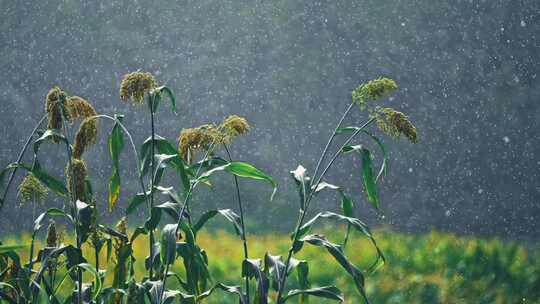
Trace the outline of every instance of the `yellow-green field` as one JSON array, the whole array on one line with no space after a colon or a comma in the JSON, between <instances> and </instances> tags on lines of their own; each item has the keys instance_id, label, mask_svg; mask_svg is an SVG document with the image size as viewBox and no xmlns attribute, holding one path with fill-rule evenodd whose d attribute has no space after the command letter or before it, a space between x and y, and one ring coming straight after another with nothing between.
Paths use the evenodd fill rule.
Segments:
<instances>
[{"instance_id":1,"label":"yellow-green field","mask_svg":"<svg viewBox=\"0 0 540 304\"><path fill-rule=\"evenodd\" d=\"M366 287L372 303L501 303L540 303L540 251L537 246L528 246L515 242L504 241L497 239L481 239L469 237L461 237L451 234L432 232L426 235L414 235L378 230L375 235L388 260L387 264L374 274L367 277ZM236 236L223 231L202 232L197 238L201 247L207 250L210 261L210 268L214 281L228 284L241 284L239 266L243 255L241 243ZM313 284L326 285L336 284L344 293L347 303L361 303L354 287L346 274L325 250L307 246L298 257L310 261L310 280ZM289 246L288 238L283 235L249 236L251 257L263 257L267 249L274 255L284 254ZM347 248L347 253L353 262L365 270L374 258L374 253L367 241L353 237ZM135 255L139 269L135 269L139 280L144 271L143 266L147 245L145 238L139 238L135 245ZM223 294L209 298L208 303L237 303L233 296ZM177 262L174 271L182 274L181 263ZM87 247L85 256L93 257L91 249ZM312 299L312 303L328 303L317 299ZM338 236L334 234L334 241L338 241ZM13 239L5 243L16 243ZM105 249L101 258L105 260ZM109 283L112 278L107 276ZM28 237L22 237L28 241Z\"/></svg>"}]
</instances>

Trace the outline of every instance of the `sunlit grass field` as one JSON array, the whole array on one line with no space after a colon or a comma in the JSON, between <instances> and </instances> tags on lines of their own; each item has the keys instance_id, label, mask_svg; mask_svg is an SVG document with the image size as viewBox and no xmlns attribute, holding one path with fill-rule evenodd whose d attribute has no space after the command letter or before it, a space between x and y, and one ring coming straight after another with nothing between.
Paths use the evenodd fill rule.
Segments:
<instances>
[{"instance_id":1,"label":"sunlit grass field","mask_svg":"<svg viewBox=\"0 0 540 304\"><path fill-rule=\"evenodd\" d=\"M537 245L527 246L516 242L468 237L463 237L435 231L425 235L415 235L392 232L388 230L377 230L375 235L388 260L387 264L376 272L366 277L366 287L372 303L528 303L540 303L540 250ZM240 285L239 280L241 259L243 255L241 243L234 234L220 230L209 232L202 232L198 237L201 248L207 250L214 281L232 285ZM324 249L307 246L298 258L305 258L310 261L309 277L312 282L317 282L321 285L336 285L345 293L346 303L361 303L353 285L344 271ZM290 243L286 235L268 235L249 236L251 258L262 258L267 247L273 255L284 254ZM376 256L367 240L353 237L346 250L352 261L365 270ZM147 248L146 238L139 238L135 245L135 258L139 261L143 261ZM206 303L237 303L237 299L227 294L209 298ZM182 274L181 262L177 261L173 271ZM84 256L93 257L93 249L86 246ZM340 237L327 230L326 234L338 242ZM137 281L143 276L144 269L136 269ZM311 303L331 303L313 298ZM5 243L16 243L21 240L11 238ZM22 236L24 243L30 243L29 236ZM101 258L104 262L107 254L103 249ZM110 284L113 278L109 275L105 280ZM112 264L110 261L107 269L111 271ZM290 287L294 288L295 280L293 279ZM136 263L140 268L144 263ZM66 284L65 289L73 287ZM27 253L20 252L25 258Z\"/></svg>"}]
</instances>

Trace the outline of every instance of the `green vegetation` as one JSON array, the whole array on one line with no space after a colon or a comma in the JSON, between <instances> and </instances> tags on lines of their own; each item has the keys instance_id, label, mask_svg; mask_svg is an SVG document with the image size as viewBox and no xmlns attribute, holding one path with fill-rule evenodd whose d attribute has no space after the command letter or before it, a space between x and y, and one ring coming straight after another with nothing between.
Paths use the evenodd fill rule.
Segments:
<instances>
[{"instance_id":1,"label":"green vegetation","mask_svg":"<svg viewBox=\"0 0 540 304\"><path fill-rule=\"evenodd\" d=\"M28 172L18 191L21 200L35 203L44 200L50 191L65 199L63 208L50 208L35 218L28 246L19 242L0 246L0 299L12 303L139 303L162 304L173 303L196 304L208 301L219 291L228 292L242 304L266 304L273 300L278 304L295 301L306 303L312 297L344 302L343 292L333 282L314 280L310 270L313 266L309 252L317 247L327 252L329 258L324 264L335 261L333 267L348 275L349 281L345 286L352 294L358 294L364 303L370 303L366 287L366 278L383 265L386 259L367 225L355 216L355 204L347 189L329 182L327 174L341 157L360 162L362 186L367 201L378 211L381 205L378 185L387 174L389 161L386 146L369 130L373 125L395 139L403 135L412 143L417 143L417 130L405 114L391 108L382 108L377 103L399 88L393 79L381 77L360 85L353 92L348 106L330 136L312 174L301 164L291 172L300 200L289 208L298 208L298 218L288 246L277 248L278 241L263 248L262 252L251 252L246 230L242 193L238 178L246 178L267 183L273 188L269 200L271 204L278 186L273 178L252 164L233 160L235 138L250 131L248 120L236 115L227 116L220 124L209 123L195 128L181 129L177 147L156 133L159 105L168 100L173 113L177 112L176 100L171 88L160 86L152 74L138 71L125 75L120 86L120 99L137 105L146 104L150 119L149 136L138 149L122 115L99 115L88 101L78 96L72 96L58 87L52 87L45 99L45 115L36 125L16 161L0 172L0 181L10 174L0 202L0 208L6 208L5 198L18 168ZM85 152L95 144L101 121L114 123L107 139L112 171L108 181L108 210L112 211L117 205L122 190L121 157L125 146L129 146L136 159L135 167L141 192L134 194L126 210L126 215L143 209L147 218L142 226L130 230L125 216L112 228L101 222L90 169L85 159ZM202 244L201 235L207 222L217 216L221 216L231 223L242 244L242 251L230 259L242 271L235 274L244 281L242 285L226 285L224 281L214 279L213 268L208 250ZM213 187L214 180L223 178L221 173L229 173L234 179L237 213L231 209L208 210L200 215L193 211L194 195L201 185ZM59 179L40 163L40 148L46 143L59 145L65 149L64 179ZM341 200L341 214L325 211L309 216L312 204L322 191L333 191ZM332 236L338 236L337 241L315 232L318 224L331 220L345 225L340 233L332 231ZM351 236L355 231L367 239L361 250L347 251ZM344 121L357 108L365 117L359 125L345 126ZM382 158L377 172L372 152L366 142L375 144ZM33 142L33 158L31 163L21 163L22 157ZM358 258L371 247L373 255L360 264L355 264L352 258ZM58 232L56 220L63 221L71 232L65 236ZM49 220L45 243L40 243L39 233L45 226L45 219ZM164 186L169 172L177 178L173 186ZM73 137L71 129L76 121L81 121ZM64 292L69 281L73 285L72 292ZM29 252L23 259L18 252L22 249ZM142 239L146 242L146 246L137 243ZM227 275L222 280L232 281Z\"/></svg>"},{"instance_id":2,"label":"green vegetation","mask_svg":"<svg viewBox=\"0 0 540 304\"><path fill-rule=\"evenodd\" d=\"M433 232L426 235L410 235L384 230L376 230L374 234L388 261L384 268L367 278L366 287L372 303L421 303L425 304L444 303L540 303L540 291L537 287L540 282L540 248L527 246L518 243L499 240L457 236L452 234ZM213 279L230 285L239 284L238 277L243 252L234 235L223 231L203 232L199 238L200 245L207 250ZM339 286L347 295L344 303L357 303L361 299L355 295L349 278L338 267L335 261L315 248L307 248L302 254L302 258L309 259L314 266L310 268L310 279L321 284ZM262 236L249 236L251 253L255 256L263 256L266 250L277 252L285 250L288 245L286 236L264 235ZM366 248L368 244L367 240L353 238L348 247L352 262L361 267L367 267L375 252L371 250L362 250L352 255L358 248ZM139 260L144 259L145 242L141 237L134 245L135 258ZM224 297L215 299L210 298L206 303L237 303L236 299ZM113 263L109 263L106 267L109 274L105 279L105 285L111 284ZM142 278L146 270L141 264L137 264L135 278ZM92 249L86 245L83 252L90 255ZM23 243L30 243L30 236L22 237ZM182 274L182 268L177 266L172 269ZM7 239L9 245L17 242L13 239ZM332 239L341 235L326 234ZM106 260L106 255L103 251L102 259ZM21 251L23 260L27 257Z\"/></svg>"}]
</instances>

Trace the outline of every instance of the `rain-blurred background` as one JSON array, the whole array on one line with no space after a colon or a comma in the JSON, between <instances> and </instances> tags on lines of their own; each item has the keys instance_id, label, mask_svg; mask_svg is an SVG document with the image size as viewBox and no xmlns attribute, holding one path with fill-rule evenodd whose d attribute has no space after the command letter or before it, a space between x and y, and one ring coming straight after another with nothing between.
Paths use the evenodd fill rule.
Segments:
<instances>
[{"instance_id":1,"label":"rain-blurred background","mask_svg":"<svg viewBox=\"0 0 540 304\"><path fill-rule=\"evenodd\" d=\"M380 76L395 78L401 89L383 102L408 114L418 129L419 142L415 145L385 138L390 154L390 172L381 187L382 212L376 214L365 201L362 192L359 159L343 158L327 180L344 186L357 202L357 216L373 226L414 235L436 230L466 236L521 241L527 248L536 245L540 228L540 0L479 0L437 1L425 0L321 1L167 0L145 1L4 0L0 2L1 123L0 166L13 162L36 121L44 114L44 99L49 89L56 84L70 94L87 98L101 114L121 114L138 144L149 135L149 116L144 106L136 107L120 101L118 91L122 75L139 69L153 73L160 83L171 87L177 97L179 112L174 116L164 105L157 115L157 133L174 141L182 128L219 121L232 113L247 117L253 129L232 146L233 158L253 163L276 178L280 188L274 202L268 200L271 191L255 182L243 181L250 233L261 234L291 231L296 217L297 193L289 172L301 164L311 171L339 117L350 101L352 90L362 83ZM107 182L111 166L106 140L111 124L102 122L99 142L86 155L91 177L96 178L95 191L103 198L98 203L104 222L112 222L123 214L130 198L138 191L131 152L127 149L122 153L122 190L120 202L111 215L106 208ZM0 234L11 234L30 227L34 206L20 206L13 189L0 215ZM233 183L220 183L195 195L195 209L234 208ZM61 146L48 145L39 155L42 166L62 177L65 160ZM339 198L328 193L316 202L315 209L339 210ZM357 109L345 124L357 125L366 117ZM129 220L135 225L143 222L143 209ZM51 194L44 208L63 204ZM540 275L527 281L540 289Z\"/></svg>"}]
</instances>

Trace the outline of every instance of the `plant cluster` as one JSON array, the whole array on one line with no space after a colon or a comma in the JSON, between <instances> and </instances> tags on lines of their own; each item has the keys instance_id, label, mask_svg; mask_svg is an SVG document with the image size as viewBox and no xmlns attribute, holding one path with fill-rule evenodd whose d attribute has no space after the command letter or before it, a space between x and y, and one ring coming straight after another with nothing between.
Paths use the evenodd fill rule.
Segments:
<instances>
[{"instance_id":1,"label":"plant cluster","mask_svg":"<svg viewBox=\"0 0 540 304\"><path fill-rule=\"evenodd\" d=\"M9 303L203 303L219 290L237 296L239 303L286 303L296 299L304 304L313 296L343 302L343 293L335 286L318 286L310 281L309 261L295 258L305 246L322 247L353 280L355 288L365 302L369 303L364 284L366 274L372 273L384 263L385 258L366 224L354 216L355 204L346 189L326 180L327 174L340 156L359 156L365 198L376 210L381 206L377 186L388 171L388 155L382 141L367 129L373 125L394 137L404 134L412 143L417 141L416 128L404 114L393 109L374 107L373 103L397 89L396 82L387 78L380 78L359 86L352 94L352 100L331 135L311 175L301 164L290 174L299 191L298 220L291 234L290 248L283 256L267 251L262 258L250 255L239 177L267 182L272 187L271 202L277 189L276 180L254 165L234 159L230 150L235 138L252 130L246 118L235 115L228 116L219 124L211 123L181 130L177 146L156 133L155 116L162 101L170 100L172 111L176 113L176 99L167 86L160 86L151 74L144 72L126 74L120 85L120 99L129 102L147 105L150 118L149 136L138 149L129 131L123 124L123 116L97 114L90 102L54 87L46 96L44 117L37 124L19 155L19 159L0 172L0 179L10 173L0 205L4 206L6 194L18 169L27 170L28 174L19 187L20 199L42 201L49 190L65 198L64 208L50 208L35 218L30 245L0 245L0 299ZM108 148L111 160L111 173L108 184L108 210L116 207L121 192L120 155L127 143L135 155L140 192L133 195L126 209L126 216L144 207L147 217L142 225L131 230L125 216L112 228L100 222L97 210L100 205L92 190L92 181L84 156L85 151L96 142L99 120L111 121L113 125L108 137ZM232 224L242 243L241 285L227 285L213 280L209 267L210 259L197 237L208 221L220 215ZM232 174L237 204L229 209L212 210L199 214L192 213L193 194L201 186L212 186L210 180L221 172ZM378 254L367 269L359 269L344 253L352 230L367 238ZM40 164L40 146L46 143L59 144L65 146L66 160L64 180L51 175ZM335 191L341 201L342 211L338 213L327 211L308 216L312 202L322 191ZM347 227L339 244L314 231L316 223L328 220L340 221ZM356 142L361 134L381 150L382 159L379 170L375 173L372 153L367 145ZM357 126L342 125L356 105L367 114L366 120ZM64 243L54 219L64 221L75 232L73 244ZM144 261L135 259L134 242L140 238L147 240L147 255ZM36 237L45 225L47 229L45 246L36 251ZM163 177L170 172L178 175L179 186L165 186ZM33 144L33 163L21 163L29 144ZM107 263L114 265L112 270L105 269L99 255L105 249L107 253ZM73 139L69 137L69 129L75 120L82 120ZM331 158L327 158L335 140L340 137L346 138L338 146ZM137 277L134 270L142 263L146 272L143 277ZM17 251L28 248L28 259L23 261ZM83 246L91 247L95 255L84 254ZM75 287L72 292L65 292L69 281ZM108 275L113 277L109 286L105 279Z\"/></svg>"}]
</instances>

